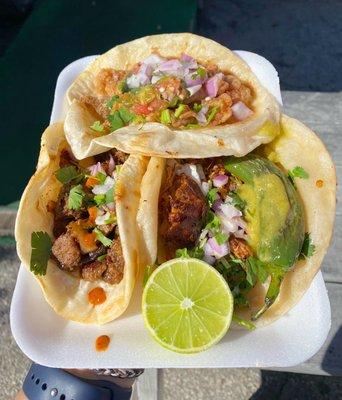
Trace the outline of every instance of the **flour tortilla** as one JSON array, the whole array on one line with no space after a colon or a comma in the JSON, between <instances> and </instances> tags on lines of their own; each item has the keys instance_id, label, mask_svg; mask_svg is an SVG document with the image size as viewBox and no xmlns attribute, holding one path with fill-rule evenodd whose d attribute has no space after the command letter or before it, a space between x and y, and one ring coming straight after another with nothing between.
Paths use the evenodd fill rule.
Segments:
<instances>
[{"instance_id":1,"label":"flour tortilla","mask_svg":"<svg viewBox=\"0 0 342 400\"><path fill-rule=\"evenodd\" d=\"M303 167L309 174L309 179L296 179L296 186L304 205L306 226L306 232L310 232L312 240L316 248L314 255L304 260L299 260L295 265L286 275L282 283L280 293L274 304L254 323L258 327L270 324L293 308L306 292L320 267L329 245L332 234L335 215L336 191L336 177L334 164L326 148L319 138L307 127L298 121L283 115L281 120L282 128L282 133L280 137L266 146L266 150L272 160L276 161L286 170L290 170L297 166ZM155 262L157 251L162 250L158 240L158 209L155 205L159 195L159 191L148 191L142 185L142 196L138 214L138 222L140 226L141 235L145 236L145 241L150 252L151 262ZM267 289L267 285L258 285L250 292L249 299L252 310L259 310L263 305ZM144 178L145 181L156 180L160 183L165 163L164 160L158 158L153 161L154 169L148 170ZM242 317L248 319L251 311L234 310ZM149 233L145 232L146 220L149 220L150 228ZM317 180L323 180L323 187L319 188L316 184ZM154 205L148 209L142 205L147 203Z\"/></svg>"},{"instance_id":2,"label":"flour tortilla","mask_svg":"<svg viewBox=\"0 0 342 400\"><path fill-rule=\"evenodd\" d=\"M123 280L118 284L111 285L101 280L94 282L89 282L71 275L59 269L54 261L49 261L46 276L35 276L41 287L47 301L56 313L67 319L83 323L102 324L111 321L121 315L127 307L133 291L140 263L140 258L145 261L144 250L139 248L136 224L136 214L140 197L140 184L148 164L148 158L139 156L130 156L121 168L120 173L116 186L116 210L119 232L125 263ZM40 153L36 172L29 182L25 190L20 203L15 230L18 255L25 267L29 269L31 252L31 233L37 231L45 231L53 238L53 215L47 211L46 206L51 199L56 201L61 185L54 176L54 172L59 168L59 161L61 150L69 147L65 139L62 123L57 123L47 128L42 136ZM95 287L100 287L105 290L107 298L104 303L95 307L88 302L88 292Z\"/></svg>"},{"instance_id":3,"label":"flour tortilla","mask_svg":"<svg viewBox=\"0 0 342 400\"><path fill-rule=\"evenodd\" d=\"M262 86L247 64L239 57L230 50L212 40L189 33L179 33L148 36L115 47L95 60L81 73L68 90L67 95L69 106L64 125L67 139L77 159L82 159L91 155L97 154L114 147L128 153L136 153L167 158L202 158L226 155L242 156L250 152L261 144L270 142L279 132L279 120L280 116L278 103L272 95ZM104 68L109 68L129 70L137 63L142 61L149 56L152 52L156 52L165 57L180 57L182 53L188 54L204 65L210 62L216 64L220 70L234 74L244 83L253 89L254 97L252 107L255 114L245 120L237 123L208 128L173 130L161 123L147 123L143 125L123 127L105 136L101 136L89 128L99 117L80 101L86 96L96 96L94 80L100 70Z\"/></svg>"}]
</instances>

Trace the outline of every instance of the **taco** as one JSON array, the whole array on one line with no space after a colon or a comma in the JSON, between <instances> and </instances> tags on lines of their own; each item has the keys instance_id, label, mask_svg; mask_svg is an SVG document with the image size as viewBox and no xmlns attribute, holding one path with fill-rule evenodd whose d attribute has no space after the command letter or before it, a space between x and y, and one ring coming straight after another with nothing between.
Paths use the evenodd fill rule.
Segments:
<instances>
[{"instance_id":1,"label":"taco","mask_svg":"<svg viewBox=\"0 0 342 400\"><path fill-rule=\"evenodd\" d=\"M158 156L166 158L207 157L226 155L243 156L261 144L270 142L278 133L279 107L276 100L260 83L247 64L230 50L211 40L189 33L178 33L144 37L115 47L99 57L80 74L67 92L69 107L64 125L67 138L76 157L80 159L114 147L126 152Z\"/></svg>"},{"instance_id":2,"label":"taco","mask_svg":"<svg viewBox=\"0 0 342 400\"><path fill-rule=\"evenodd\" d=\"M32 272L39 283L47 301L58 314L67 319L80 322L102 324L113 320L124 312L130 300L138 272L140 257L144 258L138 243L136 223L136 216L140 195L140 184L149 160L142 156L130 156L114 149L102 154L79 161L75 159L65 139L62 123L57 123L47 128L42 137L40 154L36 172L27 185L21 200L17 218L15 232L18 254L23 264Z\"/></svg>"},{"instance_id":3,"label":"taco","mask_svg":"<svg viewBox=\"0 0 342 400\"><path fill-rule=\"evenodd\" d=\"M160 181L160 191L145 192L143 185L141 204L137 217L142 236L146 238L147 248L157 265L175 257L186 257L199 258L214 266L226 279L234 297L235 320L245 326L252 328L251 321L257 326L268 324L287 312L297 303L309 287L322 262L331 238L335 213L336 187L335 169L329 154L320 140L311 130L296 120L282 116L282 134L274 141L241 158L231 156L200 159L153 159L144 178L145 182ZM149 233L145 228L146 219L150 220ZM153 210L146 207L147 203L156 205Z\"/></svg>"}]
</instances>

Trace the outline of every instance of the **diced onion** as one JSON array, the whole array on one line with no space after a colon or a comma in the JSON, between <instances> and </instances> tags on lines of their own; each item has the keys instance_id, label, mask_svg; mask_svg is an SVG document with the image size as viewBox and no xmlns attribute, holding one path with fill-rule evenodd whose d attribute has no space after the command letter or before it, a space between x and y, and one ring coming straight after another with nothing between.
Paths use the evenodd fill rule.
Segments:
<instances>
[{"instance_id":1,"label":"diced onion","mask_svg":"<svg viewBox=\"0 0 342 400\"><path fill-rule=\"evenodd\" d=\"M97 162L97 163L87 168L90 172L91 175L94 176L98 174L99 173L106 174L100 162Z\"/></svg>"},{"instance_id":2,"label":"diced onion","mask_svg":"<svg viewBox=\"0 0 342 400\"><path fill-rule=\"evenodd\" d=\"M100 185L95 185L93 189L92 190L93 193L97 195L100 194L105 194L114 186L115 180L112 178L108 176L107 177L104 183Z\"/></svg>"},{"instance_id":3,"label":"diced onion","mask_svg":"<svg viewBox=\"0 0 342 400\"><path fill-rule=\"evenodd\" d=\"M240 101L236 103L231 107L234 117L238 120L243 120L247 118L253 114L253 111L246 106L243 102Z\"/></svg>"},{"instance_id":4,"label":"diced onion","mask_svg":"<svg viewBox=\"0 0 342 400\"><path fill-rule=\"evenodd\" d=\"M189 55L183 53L181 56L180 61L183 65L190 69L194 69L194 70L198 68L198 64L197 64L196 60Z\"/></svg>"},{"instance_id":5,"label":"diced onion","mask_svg":"<svg viewBox=\"0 0 342 400\"><path fill-rule=\"evenodd\" d=\"M221 245L217 243L216 239L213 237L208 239L204 247L205 256L213 256L218 259L223 257L230 253L229 246L227 242L226 242L222 244Z\"/></svg>"},{"instance_id":6,"label":"diced onion","mask_svg":"<svg viewBox=\"0 0 342 400\"><path fill-rule=\"evenodd\" d=\"M202 87L202 85L200 84L198 85L192 86L187 88L188 91L190 95L191 96L198 92Z\"/></svg>"},{"instance_id":7,"label":"diced onion","mask_svg":"<svg viewBox=\"0 0 342 400\"><path fill-rule=\"evenodd\" d=\"M110 213L109 212L103 213L99 213L98 211L98 215L95 220L96 225L104 225L106 222L110 217Z\"/></svg>"},{"instance_id":8,"label":"diced onion","mask_svg":"<svg viewBox=\"0 0 342 400\"><path fill-rule=\"evenodd\" d=\"M108 173L111 175L115 169L115 162L111 154L110 154L109 158L108 169Z\"/></svg>"},{"instance_id":9,"label":"diced onion","mask_svg":"<svg viewBox=\"0 0 342 400\"><path fill-rule=\"evenodd\" d=\"M223 175L219 174L220 175L217 175L212 179L214 187L219 188L227 184L228 182L228 177L227 175Z\"/></svg>"},{"instance_id":10,"label":"diced onion","mask_svg":"<svg viewBox=\"0 0 342 400\"><path fill-rule=\"evenodd\" d=\"M142 86L146 85L150 83L150 78L144 73L139 72L138 74L134 74L127 78L126 82L129 89L140 88L138 87Z\"/></svg>"},{"instance_id":11,"label":"diced onion","mask_svg":"<svg viewBox=\"0 0 342 400\"><path fill-rule=\"evenodd\" d=\"M203 125L205 125L207 123L206 114L208 111L209 107L207 105L203 105L200 111L198 112L196 117L199 123Z\"/></svg>"},{"instance_id":12,"label":"diced onion","mask_svg":"<svg viewBox=\"0 0 342 400\"><path fill-rule=\"evenodd\" d=\"M218 90L219 85L219 81L222 80L223 76L223 74L222 73L218 73L213 76L206 81L205 86L208 96L212 98L216 97Z\"/></svg>"}]
</instances>

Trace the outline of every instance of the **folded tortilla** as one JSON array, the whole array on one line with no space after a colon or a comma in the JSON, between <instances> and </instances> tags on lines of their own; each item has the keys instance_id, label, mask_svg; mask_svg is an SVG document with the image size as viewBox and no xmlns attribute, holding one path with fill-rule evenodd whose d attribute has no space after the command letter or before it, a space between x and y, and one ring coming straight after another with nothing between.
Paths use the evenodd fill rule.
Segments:
<instances>
[{"instance_id":1,"label":"folded tortilla","mask_svg":"<svg viewBox=\"0 0 342 400\"><path fill-rule=\"evenodd\" d=\"M280 293L273 305L254 323L258 327L270 324L293 308L306 292L319 269L326 253L331 239L335 215L336 193L336 175L334 165L329 153L318 136L307 127L298 121L287 116L283 115L281 121L282 134L276 140L267 145L262 149L268 157L286 170L290 170L299 165L309 173L309 179L296 179L296 186L305 209L305 232L310 232L312 241L315 246L315 251L313 255L303 260L298 260L289 272L287 272L281 286ZM137 218L141 234L144 238L150 257L150 262L155 262L160 248L158 241L158 204L159 190L147 191L148 185L160 185L165 165L165 159L154 158L149 165L141 190L142 195ZM268 284L267 281L264 285L258 284L249 292L247 296L251 306L249 310L234 310L238 315L246 319L250 318L251 310L258 310L263 306ZM150 203L154 207L149 207L145 205ZM148 231L146 229L147 220L149 225Z\"/></svg>"},{"instance_id":2,"label":"folded tortilla","mask_svg":"<svg viewBox=\"0 0 342 400\"><path fill-rule=\"evenodd\" d=\"M270 142L279 132L279 121L280 115L278 103L272 95L263 87L247 64L239 57L230 50L212 40L189 33L179 33L175 34L166 34L144 37L115 47L99 57L88 66L77 78L66 93L69 106L64 125L66 137L76 157L80 159L97 154L114 147L127 153L138 153L151 156L158 156L166 158L202 158L226 155L242 156L250 152L261 144ZM233 74L250 87L254 95L254 99L252 103L253 115L245 120L231 124L193 129L176 130L160 123L153 122L123 127L103 136L98 135L89 127L99 118L96 114L82 103L82 98L95 95L95 78L101 69L108 68L128 70L152 54L153 51L164 57L180 57L182 53L188 54L204 65L212 63L218 66L221 71Z\"/></svg>"},{"instance_id":3,"label":"folded tortilla","mask_svg":"<svg viewBox=\"0 0 342 400\"><path fill-rule=\"evenodd\" d=\"M118 229L125 263L123 279L117 284L112 285L100 280L93 282L87 281L74 276L62 270L50 259L48 263L46 275L42 276L34 275L41 287L47 301L56 313L67 319L79 322L101 324L111 321L121 315L127 307L131 297L139 270L140 259L145 261L144 249L139 246L136 222L136 215L140 197L140 185L149 161L145 156L130 156L122 166L116 183L115 200ZM15 231L18 255L24 266L30 269L31 245L31 232L45 231L53 238L53 214L47 211L48 203L57 199L61 184L54 176L54 172L59 169L59 162L61 151L69 148L65 138L62 123L57 123L47 128L42 136L40 153L36 172L29 182L22 196L17 217ZM102 304L94 306L88 302L88 293L93 289L98 287L103 288L106 294L106 301Z\"/></svg>"}]
</instances>

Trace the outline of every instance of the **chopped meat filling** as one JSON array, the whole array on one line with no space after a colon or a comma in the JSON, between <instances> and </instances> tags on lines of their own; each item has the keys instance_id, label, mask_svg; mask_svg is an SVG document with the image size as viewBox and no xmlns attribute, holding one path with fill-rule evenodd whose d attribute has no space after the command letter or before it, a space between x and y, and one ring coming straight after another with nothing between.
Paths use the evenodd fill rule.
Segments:
<instances>
[{"instance_id":1,"label":"chopped meat filling","mask_svg":"<svg viewBox=\"0 0 342 400\"><path fill-rule=\"evenodd\" d=\"M53 244L52 249L52 253L59 263L62 270L73 271L77 269L81 261L81 253L80 248L77 242L71 235L68 231L57 238Z\"/></svg>"},{"instance_id":2,"label":"chopped meat filling","mask_svg":"<svg viewBox=\"0 0 342 400\"><path fill-rule=\"evenodd\" d=\"M201 190L196 182L185 174L174 175L174 180L169 190L163 193L161 199L161 205L160 209L162 214L161 233L171 249L175 250L178 248L194 246L201 231L201 228L207 212L207 205L206 200Z\"/></svg>"},{"instance_id":3,"label":"chopped meat filling","mask_svg":"<svg viewBox=\"0 0 342 400\"><path fill-rule=\"evenodd\" d=\"M115 238L107 254L106 261L107 268L102 277L105 282L112 284L117 284L122 280L123 276L124 267L125 263L123 255L121 243L119 238Z\"/></svg>"},{"instance_id":4,"label":"chopped meat filling","mask_svg":"<svg viewBox=\"0 0 342 400\"><path fill-rule=\"evenodd\" d=\"M88 281L95 281L101 279L102 275L108 267L104 261L95 261L85 265L82 269L82 278Z\"/></svg>"},{"instance_id":5,"label":"chopped meat filling","mask_svg":"<svg viewBox=\"0 0 342 400\"><path fill-rule=\"evenodd\" d=\"M230 249L236 258L243 259L245 259L253 255L252 251L245 241L242 239L231 237L229 240Z\"/></svg>"}]
</instances>

